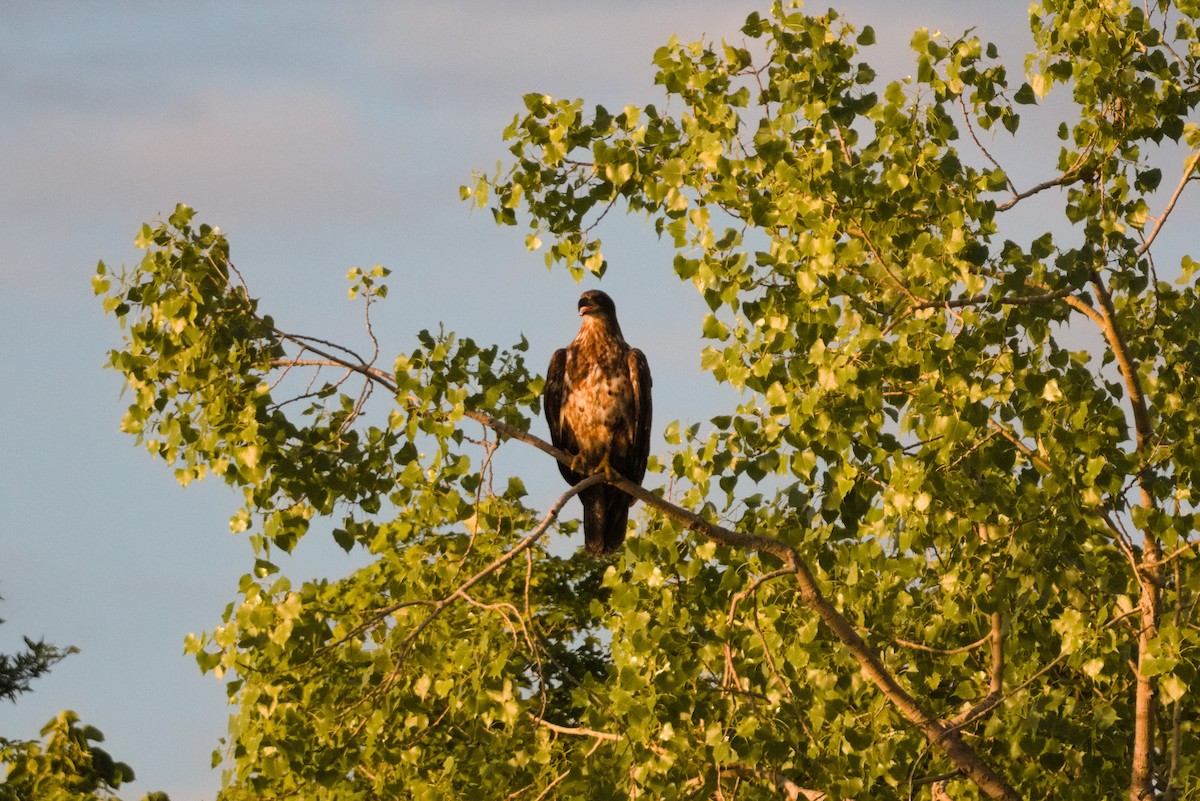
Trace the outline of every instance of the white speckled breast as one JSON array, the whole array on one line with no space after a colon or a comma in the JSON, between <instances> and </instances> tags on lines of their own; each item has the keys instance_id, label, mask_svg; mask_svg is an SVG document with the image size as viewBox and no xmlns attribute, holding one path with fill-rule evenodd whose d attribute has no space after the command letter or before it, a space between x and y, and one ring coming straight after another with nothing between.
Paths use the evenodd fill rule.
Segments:
<instances>
[{"instance_id":1,"label":"white speckled breast","mask_svg":"<svg viewBox=\"0 0 1200 801\"><path fill-rule=\"evenodd\" d=\"M632 428L633 410L629 407L632 392L626 366L619 349L619 341L607 337L595 336L586 325L568 349L565 375L567 400L561 412L562 419L575 433L582 455L590 462L599 462L616 436L626 441ZM578 358L585 351L591 358Z\"/></svg>"}]
</instances>

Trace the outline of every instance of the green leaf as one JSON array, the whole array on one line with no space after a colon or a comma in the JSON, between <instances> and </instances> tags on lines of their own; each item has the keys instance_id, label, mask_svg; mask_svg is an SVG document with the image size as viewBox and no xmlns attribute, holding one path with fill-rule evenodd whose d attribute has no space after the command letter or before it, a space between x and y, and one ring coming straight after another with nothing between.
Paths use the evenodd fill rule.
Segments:
<instances>
[{"instance_id":1,"label":"green leaf","mask_svg":"<svg viewBox=\"0 0 1200 801\"><path fill-rule=\"evenodd\" d=\"M1029 105L1036 104L1039 96L1034 90L1030 83L1022 83L1013 97L1014 101L1019 104Z\"/></svg>"}]
</instances>

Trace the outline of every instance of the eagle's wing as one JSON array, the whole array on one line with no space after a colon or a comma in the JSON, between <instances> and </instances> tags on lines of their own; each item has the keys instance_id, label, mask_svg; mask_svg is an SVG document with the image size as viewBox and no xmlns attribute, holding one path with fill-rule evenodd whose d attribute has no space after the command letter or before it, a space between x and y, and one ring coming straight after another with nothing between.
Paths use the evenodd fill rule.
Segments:
<instances>
[{"instance_id":1,"label":"eagle's wing","mask_svg":"<svg viewBox=\"0 0 1200 801\"><path fill-rule=\"evenodd\" d=\"M628 370L633 396L634 419L632 421L632 452L630 456L630 470L626 476L633 482L641 484L645 474L649 454L652 422L651 375L646 357L640 349L632 348L627 355Z\"/></svg>"},{"instance_id":2,"label":"eagle's wing","mask_svg":"<svg viewBox=\"0 0 1200 801\"><path fill-rule=\"evenodd\" d=\"M546 382L543 393L543 403L553 446L570 454L578 453L578 444L574 433L568 425L564 427L561 412L566 400L566 364L567 354L565 349L559 349L554 352L547 371ZM573 485L584 478L570 471L561 461L558 465L560 472L567 481Z\"/></svg>"},{"instance_id":3,"label":"eagle's wing","mask_svg":"<svg viewBox=\"0 0 1200 801\"><path fill-rule=\"evenodd\" d=\"M565 398L565 383L566 349L559 349L554 352L547 370L546 381L543 393L543 405L551 436L551 440L555 447L562 448L561 439L561 412Z\"/></svg>"}]
</instances>

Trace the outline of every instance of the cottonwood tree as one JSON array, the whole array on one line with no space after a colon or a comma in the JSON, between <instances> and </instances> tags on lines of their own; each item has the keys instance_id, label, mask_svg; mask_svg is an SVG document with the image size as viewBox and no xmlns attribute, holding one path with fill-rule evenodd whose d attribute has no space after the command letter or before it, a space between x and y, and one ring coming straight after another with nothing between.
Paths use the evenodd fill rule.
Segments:
<instances>
[{"instance_id":1,"label":"cottonwood tree","mask_svg":"<svg viewBox=\"0 0 1200 801\"><path fill-rule=\"evenodd\" d=\"M5 767L5 778L0 783L0 801L29 801L33 799L53 801L119 801L114 793L122 784L134 781L134 773L128 764L116 760L97 743L104 741L104 735L93 726L81 724L77 714L71 711L62 711L40 730L45 742L0 740L0 761ZM170 801L165 793L151 792L142 796L142 801Z\"/></svg>"},{"instance_id":2,"label":"cottonwood tree","mask_svg":"<svg viewBox=\"0 0 1200 801\"><path fill-rule=\"evenodd\" d=\"M110 357L133 391L123 427L187 481L215 475L244 494L232 528L248 532L257 558L218 627L187 642L204 669L227 681L235 712L225 750L226 798L916 798L1184 798L1200 789L1195 683L1200 317L1193 260L1156 264L1155 255L1195 224L1172 213L1198 171L1200 82L1196 3L1053 2L1030 11L1035 46L1023 79L1011 80L995 47L977 38L914 34L915 74L894 81L867 66L873 30L778 4L721 43L668 43L653 56L667 105L610 110L533 94L507 131L511 163L462 191L503 224L529 224L528 244L574 274L605 271L600 221L615 208L641 216L677 249L673 270L708 301L702 367L741 398L705 425L663 427L668 455L653 461L647 490L616 482L642 500L627 546L612 560L557 555L546 543L575 487L547 509L534 509L504 463L519 448L569 460L533 434L542 379L524 363L525 342L505 350L446 333L422 333L413 349L389 361L301 333L261 312L220 233L183 208L139 235L146 258L114 282L102 264L96 287L125 328L125 346ZM1034 185L1017 185L1000 160L1001 142L1022 144L1021 110L1062 95L1057 166ZM370 558L346 578L292 583L270 559L297 546L315 518L331 519L335 541ZM385 293L382 268L350 276L368 311ZM1044 211L1015 225L1012 215L1034 202Z\"/></svg>"}]
</instances>

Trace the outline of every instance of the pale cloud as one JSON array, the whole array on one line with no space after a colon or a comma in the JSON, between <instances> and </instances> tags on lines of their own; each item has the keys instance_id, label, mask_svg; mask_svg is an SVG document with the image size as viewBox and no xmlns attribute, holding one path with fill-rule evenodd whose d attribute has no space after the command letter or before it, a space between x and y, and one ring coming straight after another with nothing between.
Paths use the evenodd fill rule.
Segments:
<instances>
[{"instance_id":1,"label":"pale cloud","mask_svg":"<svg viewBox=\"0 0 1200 801\"><path fill-rule=\"evenodd\" d=\"M77 280L79 269L102 255L111 259L114 231L125 253L138 223L185 202L203 211L206 220L235 222L262 231L309 225L317 217L330 223L368 213L377 202L372 179L378 172L360 145L370 136L345 102L335 92L318 87L291 86L266 89L241 86L221 91L207 89L180 96L168 106L119 115L51 106L26 115L5 136L5 158L0 161L0 223L6 241L0 286L55 287L60 280ZM93 237L91 252L47 253L87 237Z\"/></svg>"},{"instance_id":2,"label":"pale cloud","mask_svg":"<svg viewBox=\"0 0 1200 801\"><path fill-rule=\"evenodd\" d=\"M265 89L242 88L219 92L205 90L172 104L169 108L122 116L77 114L64 109L50 109L11 132L6 147L9 157L0 169L0 178L9 188L0 196L7 212L43 209L73 195L132 205L152 203L163 197L203 197L237 208L265 208L311 196L346 194L365 166L356 160L353 143L362 136L349 109L334 92L309 86Z\"/></svg>"},{"instance_id":3,"label":"pale cloud","mask_svg":"<svg viewBox=\"0 0 1200 801\"><path fill-rule=\"evenodd\" d=\"M414 5L377 5L368 13L369 22L358 29L368 55L399 79L401 88L414 97L437 103L443 97L511 107L519 98L512 92L544 92L564 97L585 97L598 102L643 102L660 94L653 86L652 54L674 32L684 40L738 33L748 11L727 2L659 2L634 6L624 3L449 3ZM423 43L430 39L443 44L431 49ZM616 92L636 92L641 96L627 96Z\"/></svg>"}]
</instances>

